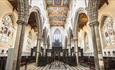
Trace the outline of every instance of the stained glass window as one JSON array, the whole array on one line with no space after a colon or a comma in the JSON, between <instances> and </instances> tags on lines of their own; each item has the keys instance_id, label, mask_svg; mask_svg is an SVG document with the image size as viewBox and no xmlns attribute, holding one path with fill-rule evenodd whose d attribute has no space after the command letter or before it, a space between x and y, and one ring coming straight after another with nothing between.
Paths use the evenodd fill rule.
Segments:
<instances>
[{"instance_id":1,"label":"stained glass window","mask_svg":"<svg viewBox=\"0 0 115 70\"><path fill-rule=\"evenodd\" d=\"M112 17L106 17L104 21L103 32L104 38L106 41L107 45L110 45L115 43L115 33L113 27L113 21Z\"/></svg>"},{"instance_id":2,"label":"stained glass window","mask_svg":"<svg viewBox=\"0 0 115 70\"><path fill-rule=\"evenodd\" d=\"M12 40L13 34L14 29L12 23L13 25L13 22L11 18L12 17L8 15L8 16L3 17L2 22L0 26L0 42L7 43L9 43L11 46L12 42L11 44Z\"/></svg>"},{"instance_id":3,"label":"stained glass window","mask_svg":"<svg viewBox=\"0 0 115 70\"><path fill-rule=\"evenodd\" d=\"M67 5L69 2L69 0L64 0L64 5Z\"/></svg>"},{"instance_id":4,"label":"stained glass window","mask_svg":"<svg viewBox=\"0 0 115 70\"><path fill-rule=\"evenodd\" d=\"M56 29L56 31L54 33L53 39L54 41L59 40L60 43L61 41L61 33L59 29Z\"/></svg>"}]
</instances>

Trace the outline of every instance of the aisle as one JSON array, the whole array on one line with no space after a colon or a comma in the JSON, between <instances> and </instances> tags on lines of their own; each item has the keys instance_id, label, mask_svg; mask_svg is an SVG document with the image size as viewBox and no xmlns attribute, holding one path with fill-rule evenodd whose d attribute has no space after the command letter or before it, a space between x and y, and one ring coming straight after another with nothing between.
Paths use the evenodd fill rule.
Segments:
<instances>
[{"instance_id":1,"label":"aisle","mask_svg":"<svg viewBox=\"0 0 115 70\"><path fill-rule=\"evenodd\" d=\"M27 70L91 70L89 68L79 65L75 67L73 67L63 63L64 62L56 61L54 62L52 62L52 63L42 67L36 67L35 64L36 63L30 64L27 66ZM21 70L25 70L25 67L24 66L19 69Z\"/></svg>"}]
</instances>

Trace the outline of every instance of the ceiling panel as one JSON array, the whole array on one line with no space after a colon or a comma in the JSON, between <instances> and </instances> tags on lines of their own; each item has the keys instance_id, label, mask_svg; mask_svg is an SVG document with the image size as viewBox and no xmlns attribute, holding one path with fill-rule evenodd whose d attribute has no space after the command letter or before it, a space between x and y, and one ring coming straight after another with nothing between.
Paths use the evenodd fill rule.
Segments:
<instances>
[{"instance_id":1,"label":"ceiling panel","mask_svg":"<svg viewBox=\"0 0 115 70\"><path fill-rule=\"evenodd\" d=\"M69 0L46 0L47 6L48 15L50 24L52 26L64 26L65 23L67 18L67 15L69 7Z\"/></svg>"}]
</instances>

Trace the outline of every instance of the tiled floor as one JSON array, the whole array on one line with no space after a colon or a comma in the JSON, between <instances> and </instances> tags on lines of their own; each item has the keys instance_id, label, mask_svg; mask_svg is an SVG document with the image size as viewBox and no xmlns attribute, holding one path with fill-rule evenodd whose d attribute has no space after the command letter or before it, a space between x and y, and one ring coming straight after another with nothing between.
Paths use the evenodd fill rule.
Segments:
<instances>
[{"instance_id":1,"label":"tiled floor","mask_svg":"<svg viewBox=\"0 0 115 70\"><path fill-rule=\"evenodd\" d=\"M91 70L87 67L86 67L79 65L75 67L73 67L63 63L64 62L54 61L56 62L52 62L52 63L42 67L36 67L35 64L36 63L30 64L27 66L27 70ZM21 70L25 70L25 67L24 66L19 69Z\"/></svg>"}]
</instances>

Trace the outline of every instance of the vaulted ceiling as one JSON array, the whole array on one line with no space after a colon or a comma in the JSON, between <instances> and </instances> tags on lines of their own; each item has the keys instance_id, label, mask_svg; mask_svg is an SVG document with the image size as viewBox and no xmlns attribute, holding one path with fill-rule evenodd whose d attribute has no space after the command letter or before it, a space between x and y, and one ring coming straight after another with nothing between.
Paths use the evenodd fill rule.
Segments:
<instances>
[{"instance_id":1,"label":"vaulted ceiling","mask_svg":"<svg viewBox=\"0 0 115 70\"><path fill-rule=\"evenodd\" d=\"M70 0L46 0L47 9L48 13L49 21L51 26L64 26L65 22L66 22L67 14L68 13Z\"/></svg>"}]
</instances>

